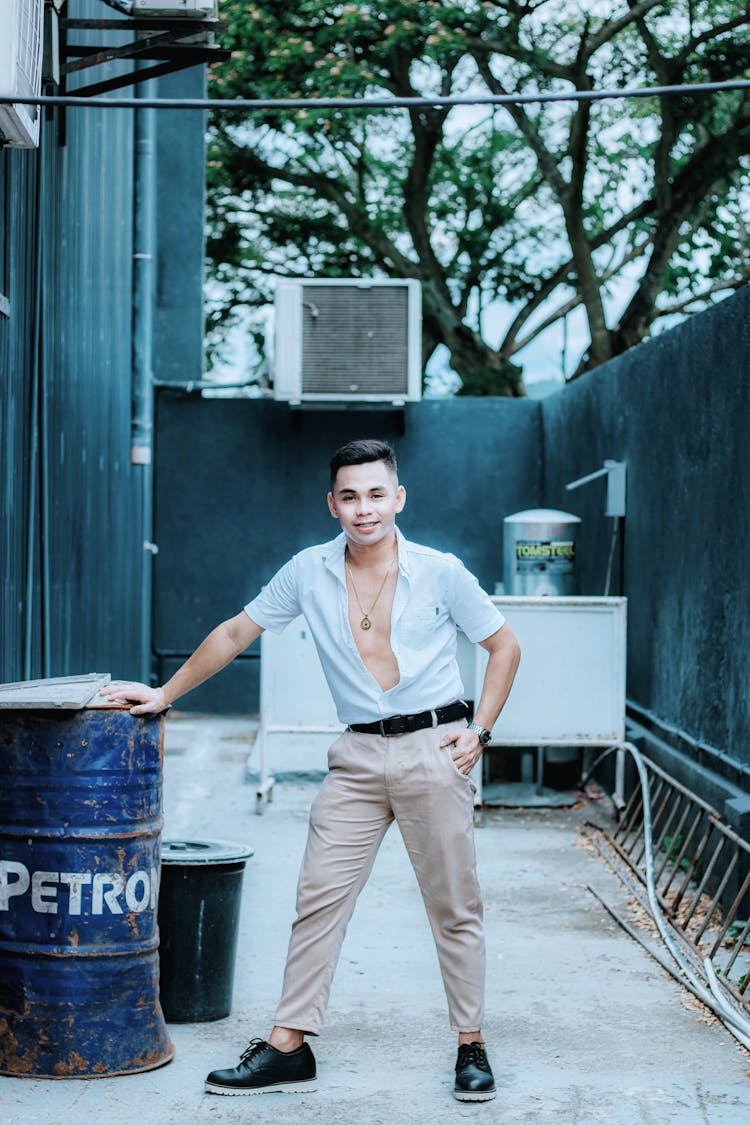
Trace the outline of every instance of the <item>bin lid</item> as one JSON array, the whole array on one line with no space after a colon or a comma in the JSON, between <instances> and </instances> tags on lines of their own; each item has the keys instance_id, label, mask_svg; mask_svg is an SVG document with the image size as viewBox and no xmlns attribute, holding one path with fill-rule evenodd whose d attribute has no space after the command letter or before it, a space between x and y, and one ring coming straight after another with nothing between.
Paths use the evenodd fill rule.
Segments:
<instances>
[{"instance_id":1,"label":"bin lid","mask_svg":"<svg viewBox=\"0 0 750 1125\"><path fill-rule=\"evenodd\" d=\"M548 523L559 524L579 524L583 521L575 514L553 509L529 509L506 516L503 522L509 524Z\"/></svg>"},{"instance_id":2,"label":"bin lid","mask_svg":"<svg viewBox=\"0 0 750 1125\"><path fill-rule=\"evenodd\" d=\"M254 855L254 849L245 845L225 841L209 840L163 840L161 846L161 864L169 864L190 866L229 863L245 860Z\"/></svg>"}]
</instances>

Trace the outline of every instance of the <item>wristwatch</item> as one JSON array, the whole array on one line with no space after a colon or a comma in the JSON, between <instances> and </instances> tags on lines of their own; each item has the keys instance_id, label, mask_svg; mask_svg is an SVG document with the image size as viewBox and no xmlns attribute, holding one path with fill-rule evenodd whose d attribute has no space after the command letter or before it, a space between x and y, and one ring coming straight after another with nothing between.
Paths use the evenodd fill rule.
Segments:
<instances>
[{"instance_id":1,"label":"wristwatch","mask_svg":"<svg viewBox=\"0 0 750 1125\"><path fill-rule=\"evenodd\" d=\"M477 736L480 742L483 747L487 745L491 738L491 731L473 722L468 722L468 729L473 731Z\"/></svg>"}]
</instances>

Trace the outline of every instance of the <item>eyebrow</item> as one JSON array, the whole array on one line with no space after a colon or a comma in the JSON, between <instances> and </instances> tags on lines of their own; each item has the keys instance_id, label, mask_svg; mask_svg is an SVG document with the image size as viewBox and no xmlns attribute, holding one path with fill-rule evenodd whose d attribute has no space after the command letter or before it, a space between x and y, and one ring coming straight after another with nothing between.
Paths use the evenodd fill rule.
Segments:
<instances>
[{"instance_id":1,"label":"eyebrow","mask_svg":"<svg viewBox=\"0 0 750 1125\"><path fill-rule=\"evenodd\" d=\"M355 495L359 494L359 490L346 485L338 490L338 495ZM385 491L387 487L385 484L377 484L379 485L374 485L367 489L362 490L362 492L371 493L376 492Z\"/></svg>"},{"instance_id":2,"label":"eyebrow","mask_svg":"<svg viewBox=\"0 0 750 1125\"><path fill-rule=\"evenodd\" d=\"M367 492L386 491L386 485L375 485L368 489L361 490L363 492ZM360 490L347 486L339 490L342 493L358 494Z\"/></svg>"}]
</instances>

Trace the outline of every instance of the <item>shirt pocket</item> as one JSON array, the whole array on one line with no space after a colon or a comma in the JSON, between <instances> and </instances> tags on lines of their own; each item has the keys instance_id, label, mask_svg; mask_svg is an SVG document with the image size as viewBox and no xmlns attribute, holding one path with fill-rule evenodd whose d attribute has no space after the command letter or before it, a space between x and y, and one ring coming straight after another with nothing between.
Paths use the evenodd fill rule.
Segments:
<instances>
[{"instance_id":1,"label":"shirt pocket","mask_svg":"<svg viewBox=\"0 0 750 1125\"><path fill-rule=\"evenodd\" d=\"M433 641L442 619L440 608L433 605L419 605L406 608L400 620L400 630L403 641L406 647L420 649Z\"/></svg>"}]
</instances>

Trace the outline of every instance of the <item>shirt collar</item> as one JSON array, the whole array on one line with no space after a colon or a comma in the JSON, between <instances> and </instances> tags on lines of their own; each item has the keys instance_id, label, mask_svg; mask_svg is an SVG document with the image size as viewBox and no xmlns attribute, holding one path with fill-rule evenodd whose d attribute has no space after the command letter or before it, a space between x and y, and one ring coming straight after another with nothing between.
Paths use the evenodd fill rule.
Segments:
<instances>
[{"instance_id":1,"label":"shirt collar","mask_svg":"<svg viewBox=\"0 0 750 1125\"><path fill-rule=\"evenodd\" d=\"M325 558L325 567L345 583L345 559L346 537L343 531L329 543ZM410 565L409 552L410 544L396 525L395 532L397 542L399 571L407 577L410 573Z\"/></svg>"},{"instance_id":2,"label":"shirt collar","mask_svg":"<svg viewBox=\"0 0 750 1125\"><path fill-rule=\"evenodd\" d=\"M400 531L398 527L395 528L398 550L398 559L399 571L408 577L410 573L410 561L409 552L410 544Z\"/></svg>"}]
</instances>

